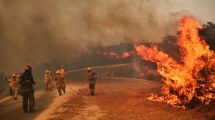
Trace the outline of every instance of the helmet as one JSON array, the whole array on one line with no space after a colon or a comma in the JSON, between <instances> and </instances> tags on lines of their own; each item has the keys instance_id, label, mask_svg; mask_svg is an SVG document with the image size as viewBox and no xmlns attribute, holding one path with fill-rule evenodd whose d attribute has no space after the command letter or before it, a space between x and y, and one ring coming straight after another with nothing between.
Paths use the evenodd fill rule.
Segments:
<instances>
[{"instance_id":1,"label":"helmet","mask_svg":"<svg viewBox=\"0 0 215 120\"><path fill-rule=\"evenodd\" d=\"M57 69L56 74L60 74L60 71L58 70Z\"/></svg>"},{"instance_id":2,"label":"helmet","mask_svg":"<svg viewBox=\"0 0 215 120\"><path fill-rule=\"evenodd\" d=\"M46 74L50 74L52 72L48 70L45 71Z\"/></svg>"},{"instance_id":3,"label":"helmet","mask_svg":"<svg viewBox=\"0 0 215 120\"><path fill-rule=\"evenodd\" d=\"M87 69L88 71L92 70L91 67L88 67Z\"/></svg>"},{"instance_id":4,"label":"helmet","mask_svg":"<svg viewBox=\"0 0 215 120\"><path fill-rule=\"evenodd\" d=\"M25 71L28 72L26 71L31 72L32 71L32 67L30 66L26 66Z\"/></svg>"},{"instance_id":5,"label":"helmet","mask_svg":"<svg viewBox=\"0 0 215 120\"><path fill-rule=\"evenodd\" d=\"M28 65L27 67L26 65L26 69L32 70L32 67Z\"/></svg>"}]
</instances>

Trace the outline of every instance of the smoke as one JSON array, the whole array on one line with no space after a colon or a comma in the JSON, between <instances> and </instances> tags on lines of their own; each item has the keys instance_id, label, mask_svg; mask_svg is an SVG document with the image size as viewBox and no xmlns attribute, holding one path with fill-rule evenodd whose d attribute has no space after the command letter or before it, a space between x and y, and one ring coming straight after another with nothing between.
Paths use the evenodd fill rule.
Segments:
<instances>
[{"instance_id":1,"label":"smoke","mask_svg":"<svg viewBox=\"0 0 215 120\"><path fill-rule=\"evenodd\" d=\"M181 14L184 14L184 11L189 14L198 9L193 3L199 2L202 0L190 0L189 2L177 0L165 0L165 2L160 0L14 0L0 0L0 62L0 71L16 71L22 69L22 67L29 64L35 66L45 62L54 61L52 60L68 61L78 57L81 52L90 50L89 48L97 44L106 45L116 44L125 41L130 42L142 39L155 42L158 41L167 34L174 34L176 29L177 21ZM186 3L192 4L191 8L184 6L177 6L183 3L188 6ZM210 3L214 3L213 0L208 0L209 2L203 7L206 8ZM203 16L199 15L199 19Z\"/></svg>"}]
</instances>

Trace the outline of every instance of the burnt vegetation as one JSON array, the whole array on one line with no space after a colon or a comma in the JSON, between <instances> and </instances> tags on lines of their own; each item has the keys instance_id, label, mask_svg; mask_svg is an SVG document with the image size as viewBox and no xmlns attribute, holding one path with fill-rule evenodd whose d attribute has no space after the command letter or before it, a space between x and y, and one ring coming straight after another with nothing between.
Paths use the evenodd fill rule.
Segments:
<instances>
[{"instance_id":1,"label":"burnt vegetation","mask_svg":"<svg viewBox=\"0 0 215 120\"><path fill-rule=\"evenodd\" d=\"M208 23L203 25L203 27L199 32L200 35L205 39L211 50L215 50L215 23L213 22L208 22Z\"/></svg>"}]
</instances>

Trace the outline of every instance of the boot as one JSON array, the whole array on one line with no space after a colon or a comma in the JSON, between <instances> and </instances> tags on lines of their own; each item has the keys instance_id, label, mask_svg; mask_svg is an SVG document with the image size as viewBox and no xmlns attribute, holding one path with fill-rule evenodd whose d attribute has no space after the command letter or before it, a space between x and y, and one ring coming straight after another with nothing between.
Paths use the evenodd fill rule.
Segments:
<instances>
[{"instance_id":1,"label":"boot","mask_svg":"<svg viewBox=\"0 0 215 120\"><path fill-rule=\"evenodd\" d=\"M28 112L34 113L37 111L34 109L33 109Z\"/></svg>"},{"instance_id":2,"label":"boot","mask_svg":"<svg viewBox=\"0 0 215 120\"><path fill-rule=\"evenodd\" d=\"M28 110L24 110L25 113L28 113Z\"/></svg>"},{"instance_id":3,"label":"boot","mask_svg":"<svg viewBox=\"0 0 215 120\"><path fill-rule=\"evenodd\" d=\"M63 89L64 95L66 93L65 88Z\"/></svg>"},{"instance_id":4,"label":"boot","mask_svg":"<svg viewBox=\"0 0 215 120\"><path fill-rule=\"evenodd\" d=\"M95 96L94 91L91 91L91 96Z\"/></svg>"}]
</instances>

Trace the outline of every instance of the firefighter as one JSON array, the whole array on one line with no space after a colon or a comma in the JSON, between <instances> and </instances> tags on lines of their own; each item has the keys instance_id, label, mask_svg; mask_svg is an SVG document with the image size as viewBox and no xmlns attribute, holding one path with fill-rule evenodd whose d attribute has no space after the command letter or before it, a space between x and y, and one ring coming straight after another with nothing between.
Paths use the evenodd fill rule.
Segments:
<instances>
[{"instance_id":1,"label":"firefighter","mask_svg":"<svg viewBox=\"0 0 215 120\"><path fill-rule=\"evenodd\" d=\"M51 90L52 86L51 85L51 72L47 70L46 69L44 79L46 90L46 91Z\"/></svg>"},{"instance_id":2,"label":"firefighter","mask_svg":"<svg viewBox=\"0 0 215 120\"><path fill-rule=\"evenodd\" d=\"M13 79L13 92L14 100L18 100L17 99L19 93L19 89L18 82L16 74L13 74L12 81Z\"/></svg>"},{"instance_id":3,"label":"firefighter","mask_svg":"<svg viewBox=\"0 0 215 120\"><path fill-rule=\"evenodd\" d=\"M21 88L21 93L23 100L23 109L25 113L30 112L35 113L33 112L37 112L35 110L35 106L34 91L33 85L37 85L36 84L33 78L32 74L32 70L31 66L26 66L25 71L21 74L19 84L20 82Z\"/></svg>"},{"instance_id":4,"label":"firefighter","mask_svg":"<svg viewBox=\"0 0 215 120\"><path fill-rule=\"evenodd\" d=\"M65 75L65 71L64 66L61 66L60 70L59 68L60 76L64 81Z\"/></svg>"},{"instance_id":5,"label":"firefighter","mask_svg":"<svg viewBox=\"0 0 215 120\"><path fill-rule=\"evenodd\" d=\"M9 88L9 92L12 97L13 95L13 90L14 82L13 77L8 79Z\"/></svg>"},{"instance_id":6,"label":"firefighter","mask_svg":"<svg viewBox=\"0 0 215 120\"><path fill-rule=\"evenodd\" d=\"M89 66L88 71L88 79L89 83L90 95L93 96L95 95L95 86L97 78L96 73L97 72L92 71L92 70Z\"/></svg>"},{"instance_id":7,"label":"firefighter","mask_svg":"<svg viewBox=\"0 0 215 120\"><path fill-rule=\"evenodd\" d=\"M55 78L56 88L57 86L59 96L63 95L62 94L62 89L65 95L65 82L63 78L61 76L60 70L58 70L57 69Z\"/></svg>"}]
</instances>

